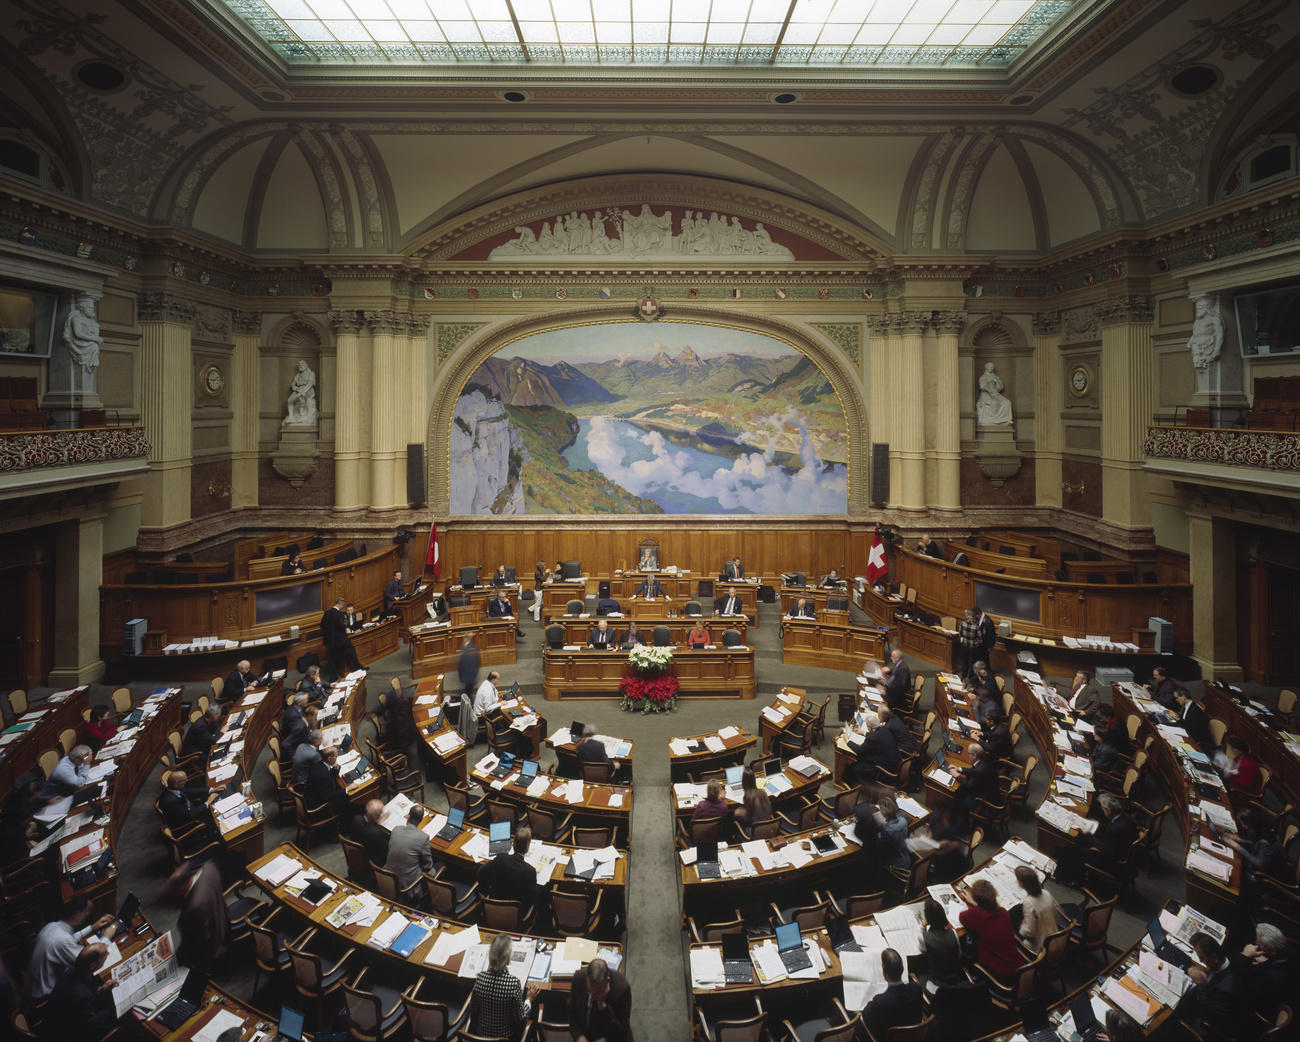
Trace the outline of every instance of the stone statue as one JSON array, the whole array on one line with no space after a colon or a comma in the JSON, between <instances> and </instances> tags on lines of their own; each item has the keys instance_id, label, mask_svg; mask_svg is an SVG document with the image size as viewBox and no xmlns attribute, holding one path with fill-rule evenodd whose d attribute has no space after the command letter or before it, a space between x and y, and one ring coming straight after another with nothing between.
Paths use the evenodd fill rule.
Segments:
<instances>
[{"instance_id":1,"label":"stone statue","mask_svg":"<svg viewBox=\"0 0 1300 1042\"><path fill-rule=\"evenodd\" d=\"M1191 335L1188 341L1188 348L1191 352L1194 366L1198 370L1204 371L1220 357L1224 336L1224 330L1218 299L1210 295L1203 295L1195 298L1195 316Z\"/></svg>"},{"instance_id":2,"label":"stone statue","mask_svg":"<svg viewBox=\"0 0 1300 1042\"><path fill-rule=\"evenodd\" d=\"M95 297L86 292L79 292L74 295L73 305L65 321L62 332L64 345L71 359L89 374L99 366L99 353L103 340L95 313Z\"/></svg>"},{"instance_id":3,"label":"stone statue","mask_svg":"<svg viewBox=\"0 0 1300 1042\"><path fill-rule=\"evenodd\" d=\"M298 360L296 372L291 383L287 404L287 415L282 425L286 427L313 427L317 424L318 414L316 395L316 376L305 360Z\"/></svg>"},{"instance_id":4,"label":"stone statue","mask_svg":"<svg viewBox=\"0 0 1300 1042\"><path fill-rule=\"evenodd\" d=\"M979 379L980 394L976 402L977 425L981 427L1004 426L1012 424L1013 420L1011 401L1002 394L1005 387L1004 383L994 370L994 363L987 362Z\"/></svg>"}]
</instances>

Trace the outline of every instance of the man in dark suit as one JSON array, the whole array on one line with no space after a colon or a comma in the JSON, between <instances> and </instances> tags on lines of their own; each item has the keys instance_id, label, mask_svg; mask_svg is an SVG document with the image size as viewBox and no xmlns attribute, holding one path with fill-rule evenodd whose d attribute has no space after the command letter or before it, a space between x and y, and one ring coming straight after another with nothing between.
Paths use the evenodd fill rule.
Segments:
<instances>
[{"instance_id":1,"label":"man in dark suit","mask_svg":"<svg viewBox=\"0 0 1300 1042\"><path fill-rule=\"evenodd\" d=\"M1101 861L1103 868L1110 872L1115 864L1128 861L1138 836L1138 829L1134 820L1126 811L1121 800L1110 793L1102 793L1098 798L1105 820L1091 838L1091 845L1095 854Z\"/></svg>"},{"instance_id":2,"label":"man in dark suit","mask_svg":"<svg viewBox=\"0 0 1300 1042\"><path fill-rule=\"evenodd\" d=\"M488 618L514 618L513 608L504 591L498 590L488 604ZM518 637L524 637L524 632L517 626L516 633Z\"/></svg>"},{"instance_id":3,"label":"man in dark suit","mask_svg":"<svg viewBox=\"0 0 1300 1042\"><path fill-rule=\"evenodd\" d=\"M215 744L224 729L221 723L222 709L214 704L206 710L203 716L188 727L182 746L181 755L186 756L197 753L206 756Z\"/></svg>"},{"instance_id":4,"label":"man in dark suit","mask_svg":"<svg viewBox=\"0 0 1300 1042\"><path fill-rule=\"evenodd\" d=\"M234 669L225 681L222 693L222 700L229 702L238 702L243 696L245 689L253 685L256 679L251 672L251 662L245 659L239 661Z\"/></svg>"},{"instance_id":5,"label":"man in dark suit","mask_svg":"<svg viewBox=\"0 0 1300 1042\"><path fill-rule=\"evenodd\" d=\"M513 579L510 579L506 571L506 566L503 564L498 567L491 581L491 585L495 587L504 587L513 583Z\"/></svg>"},{"instance_id":6,"label":"man in dark suit","mask_svg":"<svg viewBox=\"0 0 1300 1042\"><path fill-rule=\"evenodd\" d=\"M383 591L384 605L384 615L395 613L395 601L403 598L405 594L401 570L395 570L392 578L385 586Z\"/></svg>"},{"instance_id":7,"label":"man in dark suit","mask_svg":"<svg viewBox=\"0 0 1300 1042\"><path fill-rule=\"evenodd\" d=\"M359 630L364 626L364 618L361 614L357 612L353 603L349 602L344 606L345 627L350 634Z\"/></svg>"},{"instance_id":8,"label":"man in dark suit","mask_svg":"<svg viewBox=\"0 0 1300 1042\"><path fill-rule=\"evenodd\" d=\"M984 660L988 661L992 650L996 645L997 639L996 625L991 617L984 612L977 604L975 608Z\"/></svg>"},{"instance_id":9,"label":"man in dark suit","mask_svg":"<svg viewBox=\"0 0 1300 1042\"><path fill-rule=\"evenodd\" d=\"M184 771L173 771L168 777L167 786L158 801L158 806L168 827L175 830L197 821L208 825L212 824L211 804L216 802L219 794L210 792L204 787L197 786L187 790L188 776Z\"/></svg>"},{"instance_id":10,"label":"man in dark suit","mask_svg":"<svg viewBox=\"0 0 1300 1042\"><path fill-rule=\"evenodd\" d=\"M738 555L723 564L722 579L732 581L739 580L744 578L744 570L741 563L741 559Z\"/></svg>"},{"instance_id":11,"label":"man in dark suit","mask_svg":"<svg viewBox=\"0 0 1300 1042\"><path fill-rule=\"evenodd\" d=\"M727 616L743 614L743 606L737 595L734 587L729 587L725 596L718 598L716 602L716 610L720 615Z\"/></svg>"},{"instance_id":12,"label":"man in dark suit","mask_svg":"<svg viewBox=\"0 0 1300 1042\"><path fill-rule=\"evenodd\" d=\"M532 834L530 828L522 827L515 832L512 851L496 855L480 870L479 877L485 894L495 899L521 901L525 915L535 905L538 894L538 884L535 870L525 859L531 843Z\"/></svg>"},{"instance_id":13,"label":"man in dark suit","mask_svg":"<svg viewBox=\"0 0 1300 1042\"><path fill-rule=\"evenodd\" d=\"M927 534L921 537L918 547L918 552L925 555L936 559L943 560L944 556L942 548L939 543Z\"/></svg>"},{"instance_id":14,"label":"man in dark suit","mask_svg":"<svg viewBox=\"0 0 1300 1042\"><path fill-rule=\"evenodd\" d=\"M1153 669L1151 682L1144 686L1151 698L1167 709L1177 712L1178 707L1174 697L1175 684L1163 667L1158 666Z\"/></svg>"},{"instance_id":15,"label":"man in dark suit","mask_svg":"<svg viewBox=\"0 0 1300 1042\"><path fill-rule=\"evenodd\" d=\"M891 948L886 948L881 955L881 964L886 982L886 989L871 1000L863 1011L863 1021L872 1037L879 1040L885 1039L890 1029L897 1026L918 1024L923 1018L922 999L923 991L920 984L903 981L903 960L899 953Z\"/></svg>"},{"instance_id":16,"label":"man in dark suit","mask_svg":"<svg viewBox=\"0 0 1300 1042\"><path fill-rule=\"evenodd\" d=\"M1179 709L1179 723L1198 746L1204 749L1213 745L1208 716L1202 705L1191 696L1187 689L1180 686L1175 688L1174 696Z\"/></svg>"},{"instance_id":17,"label":"man in dark suit","mask_svg":"<svg viewBox=\"0 0 1300 1042\"><path fill-rule=\"evenodd\" d=\"M902 715L896 713L886 706L880 710L879 717L881 722L892 735L901 754L915 752L920 749L920 740L908 727Z\"/></svg>"},{"instance_id":18,"label":"man in dark suit","mask_svg":"<svg viewBox=\"0 0 1300 1042\"><path fill-rule=\"evenodd\" d=\"M612 769L616 778L622 770L622 763L610 757L603 742L596 737L596 728L594 724L584 724L583 737L576 747L576 753L579 763L596 763L609 765Z\"/></svg>"},{"instance_id":19,"label":"man in dark suit","mask_svg":"<svg viewBox=\"0 0 1300 1042\"><path fill-rule=\"evenodd\" d=\"M837 569L833 568L827 574L823 576L819 584L820 588L837 588L844 585L844 580L840 577Z\"/></svg>"},{"instance_id":20,"label":"man in dark suit","mask_svg":"<svg viewBox=\"0 0 1300 1042\"><path fill-rule=\"evenodd\" d=\"M662 598L666 600L671 600L661 583L653 576L647 576L640 585L635 596L644 599L653 599Z\"/></svg>"},{"instance_id":21,"label":"man in dark suit","mask_svg":"<svg viewBox=\"0 0 1300 1042\"><path fill-rule=\"evenodd\" d=\"M305 573L307 569L301 557L301 553L294 553L283 563L281 572L282 576L288 576Z\"/></svg>"},{"instance_id":22,"label":"man in dark suit","mask_svg":"<svg viewBox=\"0 0 1300 1042\"><path fill-rule=\"evenodd\" d=\"M590 630L587 647L605 650L614 648L617 644L615 632L610 629L607 619L600 619L595 627Z\"/></svg>"},{"instance_id":23,"label":"man in dark suit","mask_svg":"<svg viewBox=\"0 0 1300 1042\"><path fill-rule=\"evenodd\" d=\"M804 618L811 619L815 618L815 609L813 604L804 598L799 598L791 608L788 617L793 618Z\"/></svg>"},{"instance_id":24,"label":"man in dark suit","mask_svg":"<svg viewBox=\"0 0 1300 1042\"><path fill-rule=\"evenodd\" d=\"M303 792L306 804L310 810L329 805L339 819L344 819L349 816L351 805L344 789L339 783L337 765L337 747L331 746L321 750L321 755L308 765L306 778L303 784Z\"/></svg>"},{"instance_id":25,"label":"man in dark suit","mask_svg":"<svg viewBox=\"0 0 1300 1042\"><path fill-rule=\"evenodd\" d=\"M1187 973L1194 983L1180 1007L1189 1006L1190 1017L1184 1017L1202 1037L1209 1031L1228 1037L1241 1037L1237 1022L1243 1010L1245 991L1243 983L1218 942L1206 932L1198 931L1191 937L1191 945L1196 954L1197 965L1190 966Z\"/></svg>"},{"instance_id":26,"label":"man in dark suit","mask_svg":"<svg viewBox=\"0 0 1300 1042\"><path fill-rule=\"evenodd\" d=\"M878 717L873 713L867 713L866 720L868 729L861 743L857 748L857 759L852 771L860 782L873 781L876 777L878 768L882 767L892 774L896 774L901 763L896 739L887 727L882 725Z\"/></svg>"},{"instance_id":27,"label":"man in dark suit","mask_svg":"<svg viewBox=\"0 0 1300 1042\"><path fill-rule=\"evenodd\" d=\"M998 760L1010 757L1012 750L1012 741L1009 727L1000 710L995 709L986 716L980 740L980 744L985 748L994 759Z\"/></svg>"},{"instance_id":28,"label":"man in dark suit","mask_svg":"<svg viewBox=\"0 0 1300 1042\"><path fill-rule=\"evenodd\" d=\"M321 621L322 636L327 650L329 669L333 670L338 659L343 659L351 672L363 669L348 633L344 609L347 601L343 598L338 598L332 607L323 614Z\"/></svg>"},{"instance_id":29,"label":"man in dark suit","mask_svg":"<svg viewBox=\"0 0 1300 1042\"><path fill-rule=\"evenodd\" d=\"M309 702L316 702L322 704L327 700L329 694L328 687L323 683L320 666L314 665L309 667L297 686L297 692L306 694Z\"/></svg>"},{"instance_id":30,"label":"man in dark suit","mask_svg":"<svg viewBox=\"0 0 1300 1042\"><path fill-rule=\"evenodd\" d=\"M910 706L912 686L912 674L900 650L896 649L890 653L890 675L886 685L885 698L887 705L896 712L905 713Z\"/></svg>"},{"instance_id":31,"label":"man in dark suit","mask_svg":"<svg viewBox=\"0 0 1300 1042\"><path fill-rule=\"evenodd\" d=\"M570 1029L574 1042L634 1042L630 1024L631 1000L630 985L625 976L615 970L611 970L603 959L595 958L573 975L570 996Z\"/></svg>"},{"instance_id":32,"label":"man in dark suit","mask_svg":"<svg viewBox=\"0 0 1300 1042\"><path fill-rule=\"evenodd\" d=\"M353 837L363 845L368 859L372 864L383 865L387 862L389 839L389 831L379 824L385 806L382 801L376 798L368 801L362 814L356 818L352 830Z\"/></svg>"},{"instance_id":33,"label":"man in dark suit","mask_svg":"<svg viewBox=\"0 0 1300 1042\"><path fill-rule=\"evenodd\" d=\"M472 698L477 686L477 679L480 668L481 658L479 650L474 640L474 634L467 634L459 654L458 663L458 679L462 685L465 696Z\"/></svg>"},{"instance_id":34,"label":"man in dark suit","mask_svg":"<svg viewBox=\"0 0 1300 1042\"><path fill-rule=\"evenodd\" d=\"M291 760L299 745L306 740L310 729L304 715L310 696L304 691L295 692L292 704L285 709L281 717L281 753L283 758Z\"/></svg>"},{"instance_id":35,"label":"man in dark suit","mask_svg":"<svg viewBox=\"0 0 1300 1042\"><path fill-rule=\"evenodd\" d=\"M220 870L215 862L198 863L191 861L182 864L165 885L165 892L179 900L181 907L178 923L180 938L177 950L177 960L183 965L205 972L210 972L225 952L230 926L229 912L225 900Z\"/></svg>"},{"instance_id":36,"label":"man in dark suit","mask_svg":"<svg viewBox=\"0 0 1300 1042\"><path fill-rule=\"evenodd\" d=\"M1075 715L1095 724L1102 701L1099 688L1086 671L1080 669L1074 676L1069 694L1066 699Z\"/></svg>"}]
</instances>

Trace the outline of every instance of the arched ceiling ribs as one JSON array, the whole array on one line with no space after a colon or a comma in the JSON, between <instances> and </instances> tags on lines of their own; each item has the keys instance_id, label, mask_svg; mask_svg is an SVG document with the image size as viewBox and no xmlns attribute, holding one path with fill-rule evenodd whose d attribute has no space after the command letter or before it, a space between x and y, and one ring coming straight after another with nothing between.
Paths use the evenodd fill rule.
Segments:
<instances>
[{"instance_id":1,"label":"arched ceiling ribs","mask_svg":"<svg viewBox=\"0 0 1300 1042\"><path fill-rule=\"evenodd\" d=\"M905 199L901 208L908 216L908 225L899 238L898 246L901 252L929 252L932 248L935 215L939 207L939 190L945 168L964 133L959 127L946 130L929 141L920 149L909 171L907 182L911 188L910 197Z\"/></svg>"},{"instance_id":2,"label":"arched ceiling ribs","mask_svg":"<svg viewBox=\"0 0 1300 1042\"><path fill-rule=\"evenodd\" d=\"M245 248L252 249L256 247L259 227L267 189L276 165L281 160L284 150L294 138L289 131L285 130L274 135L264 151L252 180L245 210L242 238L242 243Z\"/></svg>"},{"instance_id":3,"label":"arched ceiling ribs","mask_svg":"<svg viewBox=\"0 0 1300 1042\"><path fill-rule=\"evenodd\" d=\"M1038 175L1021 142L1013 135L1003 135L1001 142L1013 159L1025 188L1027 200L1033 224L1035 240L1035 248L1040 252L1049 249L1050 239L1046 206Z\"/></svg>"},{"instance_id":4,"label":"arched ceiling ribs","mask_svg":"<svg viewBox=\"0 0 1300 1042\"><path fill-rule=\"evenodd\" d=\"M949 182L947 203L945 209L944 223L946 230L944 245L947 250L958 251L965 248L966 232L970 209L976 187L983 170L996 147L999 139L993 132L985 130L975 136L963 150L956 162L956 172Z\"/></svg>"}]
</instances>

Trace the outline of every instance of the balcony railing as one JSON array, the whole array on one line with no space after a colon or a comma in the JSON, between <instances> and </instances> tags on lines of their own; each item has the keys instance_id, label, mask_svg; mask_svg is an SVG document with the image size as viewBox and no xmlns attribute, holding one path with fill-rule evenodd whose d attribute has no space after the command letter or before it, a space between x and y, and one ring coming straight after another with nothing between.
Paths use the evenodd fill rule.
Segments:
<instances>
[{"instance_id":1,"label":"balcony railing","mask_svg":"<svg viewBox=\"0 0 1300 1042\"><path fill-rule=\"evenodd\" d=\"M32 470L137 460L147 461L151 447L142 426L119 426L83 429L15 431L0 433L0 475Z\"/></svg>"},{"instance_id":2,"label":"balcony railing","mask_svg":"<svg viewBox=\"0 0 1300 1042\"><path fill-rule=\"evenodd\" d=\"M1262 468L1275 471L1300 472L1300 433L1220 428L1151 426L1143 443L1143 454L1150 459L1167 459L1241 467Z\"/></svg>"}]
</instances>

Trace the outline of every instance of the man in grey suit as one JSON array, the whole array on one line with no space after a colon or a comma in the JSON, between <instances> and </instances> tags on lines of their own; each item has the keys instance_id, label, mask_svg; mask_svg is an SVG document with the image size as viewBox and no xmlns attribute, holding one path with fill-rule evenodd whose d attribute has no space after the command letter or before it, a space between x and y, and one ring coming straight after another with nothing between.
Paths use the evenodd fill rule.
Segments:
<instances>
[{"instance_id":1,"label":"man in grey suit","mask_svg":"<svg viewBox=\"0 0 1300 1042\"><path fill-rule=\"evenodd\" d=\"M420 885L422 874L433 872L433 862L429 838L418 826L424 815L423 808L416 804L409 812L407 823L392 830L389 841L388 856L385 868L396 874L400 891L408 891Z\"/></svg>"},{"instance_id":2,"label":"man in grey suit","mask_svg":"<svg viewBox=\"0 0 1300 1042\"><path fill-rule=\"evenodd\" d=\"M1102 700L1100 689L1086 671L1079 670L1074 676L1069 694L1066 699L1075 715L1094 723L1097 721Z\"/></svg>"}]
</instances>

